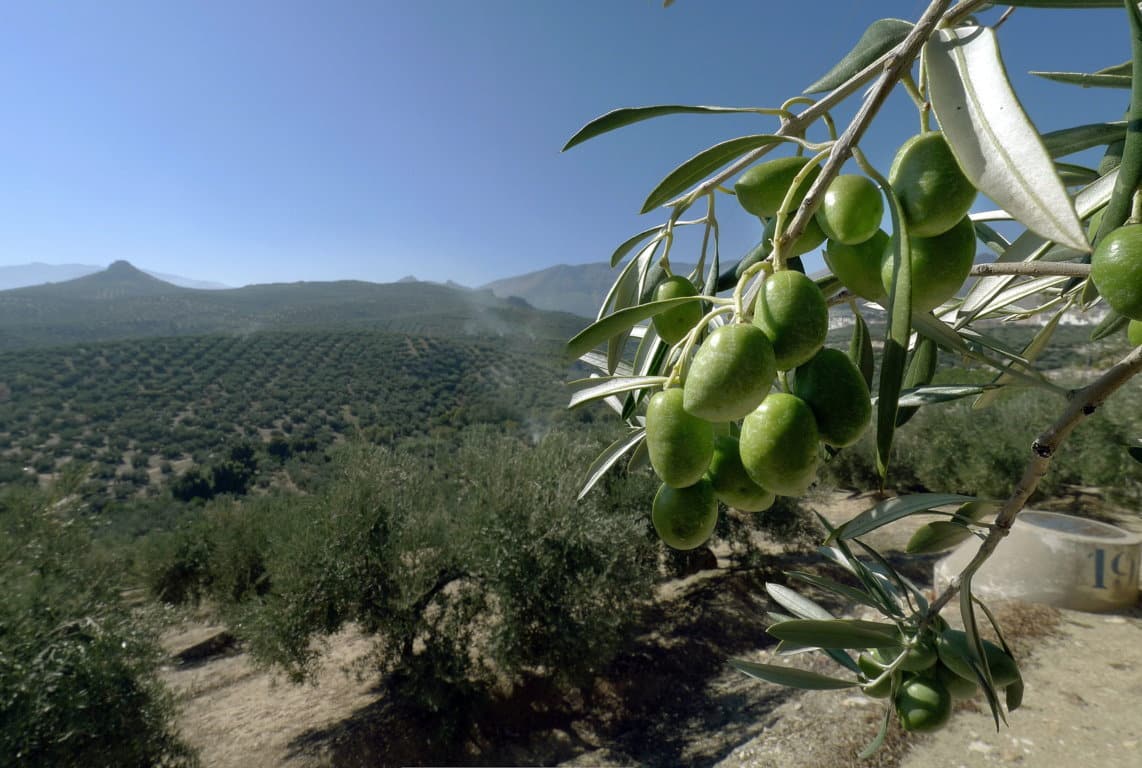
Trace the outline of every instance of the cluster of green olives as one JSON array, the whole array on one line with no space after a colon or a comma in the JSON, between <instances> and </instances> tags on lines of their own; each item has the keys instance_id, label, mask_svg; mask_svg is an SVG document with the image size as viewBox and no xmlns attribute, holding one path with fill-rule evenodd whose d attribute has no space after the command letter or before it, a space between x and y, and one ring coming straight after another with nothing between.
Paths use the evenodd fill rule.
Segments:
<instances>
[{"instance_id":1,"label":"cluster of green olives","mask_svg":"<svg viewBox=\"0 0 1142 768\"><path fill-rule=\"evenodd\" d=\"M964 175L942 133L934 131L913 136L898 149L888 178L900 203L908 238L912 285L912 308L918 311L932 310L954 296L968 276L975 257L975 230L967 214L976 196L976 189ZM878 226L883 214L882 200L875 184L861 176L840 176L830 185L817 216L817 220L845 222L847 226L835 225L823 255L830 269L849 291L870 301L884 302L892 280L894 248L891 237Z\"/></svg>"},{"instance_id":2,"label":"cluster of green olives","mask_svg":"<svg viewBox=\"0 0 1142 768\"><path fill-rule=\"evenodd\" d=\"M800 272L785 270L772 275L763 282L753 308L752 323L740 318L713 330L699 345L682 385L660 390L650 398L646 415L646 439L650 462L662 483L652 505L652 523L662 539L677 550L700 547L710 536L717 522L718 501L744 511L768 510L777 495L800 496L816 478L822 443L838 447L850 445L860 437L871 421L871 400L866 380L846 354L823 346L828 328L828 305L816 284ZM778 372L788 372L789 391L773 391ZM655 321L660 335L675 321L670 317L663 328Z\"/></svg>"},{"instance_id":3,"label":"cluster of green olives","mask_svg":"<svg viewBox=\"0 0 1142 768\"><path fill-rule=\"evenodd\" d=\"M906 731L935 731L949 720L954 699L971 699L979 692L978 677L968 660L970 656L967 637L963 631L946 628L938 634L930 633L926 637L905 647L871 649L858 657L863 692L871 698L891 698L901 724ZM1021 680L1019 669L1014 659L1001 647L987 640L982 640L984 654L994 686L1001 690Z\"/></svg>"}]
</instances>

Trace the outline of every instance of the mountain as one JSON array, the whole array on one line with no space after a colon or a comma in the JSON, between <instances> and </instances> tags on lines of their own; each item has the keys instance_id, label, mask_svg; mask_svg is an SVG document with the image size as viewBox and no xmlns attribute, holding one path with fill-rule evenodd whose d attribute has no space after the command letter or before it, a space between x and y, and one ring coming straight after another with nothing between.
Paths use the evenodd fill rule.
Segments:
<instances>
[{"instance_id":1,"label":"mountain","mask_svg":"<svg viewBox=\"0 0 1142 768\"><path fill-rule=\"evenodd\" d=\"M593 319L597 314L600 304L619 275L620 269L612 269L607 261L576 265L559 265L513 277L506 278L482 285L480 289L492 291L496 296L503 298L514 296L524 299L531 305L540 309L565 312ZM685 273L693 269L694 264L672 263L676 272Z\"/></svg>"},{"instance_id":2,"label":"mountain","mask_svg":"<svg viewBox=\"0 0 1142 768\"><path fill-rule=\"evenodd\" d=\"M27 264L0 266L0 291L43 284L68 281L98 272L105 268L96 265L74 264L49 264L35 262ZM142 270L151 276L177 286L202 289L223 289L229 287L220 283L198 280L165 273Z\"/></svg>"},{"instance_id":3,"label":"mountain","mask_svg":"<svg viewBox=\"0 0 1142 768\"><path fill-rule=\"evenodd\" d=\"M522 302L499 299L490 292L423 282L381 284L358 281L314 282L264 284L224 290L203 290L179 287L151 276L121 260L103 271L64 282L0 291L0 350L101 340L214 333L248 333L265 330L352 328L382 330L423 335L515 336L562 342L583 328L582 319L563 313L541 311Z\"/></svg>"}]
</instances>

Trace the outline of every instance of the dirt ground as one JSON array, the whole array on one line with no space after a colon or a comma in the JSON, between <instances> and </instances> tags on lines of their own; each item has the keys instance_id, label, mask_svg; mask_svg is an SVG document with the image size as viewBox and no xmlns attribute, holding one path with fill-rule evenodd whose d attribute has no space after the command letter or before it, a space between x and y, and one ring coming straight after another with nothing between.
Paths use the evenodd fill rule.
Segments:
<instances>
[{"instance_id":1,"label":"dirt ground","mask_svg":"<svg viewBox=\"0 0 1142 768\"><path fill-rule=\"evenodd\" d=\"M615 661L604 680L577 698L554 701L541 685L497 704L491 720L502 725L448 749L439 745L434 723L411 718L385 698L375 679L359 679L351 669L369 653L370 641L349 630L330 640L325 666L314 684L296 686L254 667L239 647L226 648L205 660L171 664L164 676L183 699L183 734L200 750L205 767L326 766L437 764L612 766L719 766L723 768L796 768L823 766L931 768L1009 765L1062 768L1089 762L1103 768L1142 765L1142 605L1115 615L1082 614L1014 603L993 606L1019 656L1026 683L1025 703L997 733L984 701L963 703L947 728L934 735L916 736L892 729L884 748L868 761L854 757L876 732L883 706L853 690L799 693L749 679L723 664L731 656L773 663L772 645L760 631L772 606L762 587L786 569L824 567L813 554L793 553L763 570L707 570L665 586L643 620L647 630ZM169 632L165 642L172 652L192 646L223 629L190 620ZM813 502L830 519L841 520L870 505L869 499L829 495ZM886 530L874 544L884 552L900 548L912 531L906 523ZM915 580L930 579L932 559L912 560L907 574ZM796 663L828 671L828 661L799 657Z\"/></svg>"}]
</instances>

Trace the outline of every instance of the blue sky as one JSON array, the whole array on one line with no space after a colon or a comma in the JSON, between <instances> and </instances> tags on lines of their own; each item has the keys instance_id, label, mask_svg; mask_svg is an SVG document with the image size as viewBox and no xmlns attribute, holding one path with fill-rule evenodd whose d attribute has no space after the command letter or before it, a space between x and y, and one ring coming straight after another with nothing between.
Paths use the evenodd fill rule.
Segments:
<instances>
[{"instance_id":1,"label":"blue sky","mask_svg":"<svg viewBox=\"0 0 1142 768\"><path fill-rule=\"evenodd\" d=\"M877 15L916 19L926 3L910 0L768 3L757 0L679 0L665 11L658 0L163 0L78 0L66 3L7 3L0 15L0 265L32 262L103 264L122 257L143 268L229 284L353 278L385 282L407 276L474 285L556 264L601 261L627 236L663 220L661 214L636 215L646 194L669 169L704 147L737 134L772 131L773 120L755 116L670 117L633 126L560 155L561 144L585 121L614 107L658 103L775 106L823 73ZM1021 76L1028 69L1094 70L1129 58L1122 11L1073 12L1020 9L1000 32L1004 55L1029 113L1041 130L1122 116L1127 92L1082 90ZM886 169L896 145L918 128L913 106L898 93L864 144L873 162ZM756 241L759 229L727 200L722 205L723 258L739 255Z\"/></svg>"}]
</instances>

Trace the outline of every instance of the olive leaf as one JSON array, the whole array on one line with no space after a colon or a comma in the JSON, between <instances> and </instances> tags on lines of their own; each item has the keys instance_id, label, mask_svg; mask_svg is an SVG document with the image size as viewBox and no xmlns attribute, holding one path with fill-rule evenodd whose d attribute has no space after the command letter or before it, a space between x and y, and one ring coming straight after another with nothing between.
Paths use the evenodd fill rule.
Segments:
<instances>
[{"instance_id":1,"label":"olive leaf","mask_svg":"<svg viewBox=\"0 0 1142 768\"><path fill-rule=\"evenodd\" d=\"M651 106L617 108L589 122L573 135L560 151L564 151L602 134L642 121L660 116L675 114L740 113L758 113L758 108L721 107L717 106L655 105Z\"/></svg>"},{"instance_id":2,"label":"olive leaf","mask_svg":"<svg viewBox=\"0 0 1142 768\"><path fill-rule=\"evenodd\" d=\"M580 501L619 459L630 450L644 441L646 432L645 428L640 428L615 441L597 457L588 469L587 477L577 497Z\"/></svg>"},{"instance_id":3,"label":"olive leaf","mask_svg":"<svg viewBox=\"0 0 1142 768\"><path fill-rule=\"evenodd\" d=\"M860 371L867 386L871 388L873 382L875 358L869 329L862 315L854 309L854 327L849 346L848 355Z\"/></svg>"},{"instance_id":4,"label":"olive leaf","mask_svg":"<svg viewBox=\"0 0 1142 768\"><path fill-rule=\"evenodd\" d=\"M632 250L644 240L652 235L661 233L665 225L659 225L647 229L629 238L616 248L611 257L610 266L613 268Z\"/></svg>"},{"instance_id":5,"label":"olive leaf","mask_svg":"<svg viewBox=\"0 0 1142 768\"><path fill-rule=\"evenodd\" d=\"M627 308L609 315L593 323L567 342L566 349L568 355L575 359L616 335L629 329L638 323L668 309L690 302L703 300L699 295L695 297L681 297L656 301Z\"/></svg>"},{"instance_id":6,"label":"olive leaf","mask_svg":"<svg viewBox=\"0 0 1142 768\"><path fill-rule=\"evenodd\" d=\"M803 596L791 589L779 584L767 582L765 588L768 594L783 607L790 611L795 616L802 619L815 619L828 620L834 618L832 614L810 599Z\"/></svg>"},{"instance_id":7,"label":"olive leaf","mask_svg":"<svg viewBox=\"0 0 1142 768\"><path fill-rule=\"evenodd\" d=\"M938 507L970 501L976 501L975 497L956 494L932 493L924 493L897 497L885 500L859 514L834 530L829 538L843 541L865 534L882 526L908 516L929 511Z\"/></svg>"},{"instance_id":8,"label":"olive leaf","mask_svg":"<svg viewBox=\"0 0 1142 768\"><path fill-rule=\"evenodd\" d=\"M1030 71L1030 74L1055 82L1077 85L1087 88L1092 87L1120 88L1127 89L1131 87L1131 75L1125 75L1090 73L1062 72Z\"/></svg>"},{"instance_id":9,"label":"olive leaf","mask_svg":"<svg viewBox=\"0 0 1142 768\"><path fill-rule=\"evenodd\" d=\"M796 571L790 571L785 574L790 579L800 581L823 590L832 592L851 601L862 604L880 610L882 605L867 593L829 578L806 572Z\"/></svg>"},{"instance_id":10,"label":"olive leaf","mask_svg":"<svg viewBox=\"0 0 1142 768\"><path fill-rule=\"evenodd\" d=\"M1033 362L1044 350L1067 309L1065 307L1058 312L1041 328L1027 345L1022 352L1023 358L1029 363ZM975 410L986 408L995 402L999 395L998 388L1013 382L1015 379L1010 373L1005 371L999 374L992 383L996 389L982 393L973 403L971 407Z\"/></svg>"},{"instance_id":11,"label":"olive leaf","mask_svg":"<svg viewBox=\"0 0 1142 768\"><path fill-rule=\"evenodd\" d=\"M895 624L854 619L795 619L771 625L766 632L778 639L802 645L828 649L889 648L901 646L902 640L900 632Z\"/></svg>"},{"instance_id":12,"label":"olive leaf","mask_svg":"<svg viewBox=\"0 0 1142 768\"><path fill-rule=\"evenodd\" d=\"M571 397L567 408L574 408L587 403L613 395L631 391L661 386L669 379L664 376L646 376L636 377L617 376L613 377L595 377L571 382L570 386L590 385L576 391Z\"/></svg>"},{"instance_id":13,"label":"olive leaf","mask_svg":"<svg viewBox=\"0 0 1142 768\"><path fill-rule=\"evenodd\" d=\"M786 140L781 137L767 134L761 134L734 138L718 144L700 152L684 162L668 174L652 191L644 202L640 213L646 213L665 203L704 179L710 174L753 149Z\"/></svg>"},{"instance_id":14,"label":"olive leaf","mask_svg":"<svg viewBox=\"0 0 1142 768\"><path fill-rule=\"evenodd\" d=\"M900 203L888 182L880 177L878 181L888 200L894 234L892 238L892 278L887 301L888 322L881 358L881 372L878 390L876 442L876 466L882 489L886 481L896 423L899 396L903 383L907 350L912 328L912 284L909 234L903 224L904 218Z\"/></svg>"},{"instance_id":15,"label":"olive leaf","mask_svg":"<svg viewBox=\"0 0 1142 768\"><path fill-rule=\"evenodd\" d=\"M1085 252L1091 250L1080 221L1047 151L1011 88L992 29L983 26L940 30L924 45L923 60L928 74L930 102L952 150L967 178L983 193L1011 213L1020 222L1043 237Z\"/></svg>"},{"instance_id":16,"label":"olive leaf","mask_svg":"<svg viewBox=\"0 0 1142 768\"><path fill-rule=\"evenodd\" d=\"M951 548L963 542L973 535L971 530L963 524L952 521L935 521L926 524L917 529L907 543L905 550L910 554L928 554L940 552Z\"/></svg>"},{"instance_id":17,"label":"olive leaf","mask_svg":"<svg viewBox=\"0 0 1142 768\"><path fill-rule=\"evenodd\" d=\"M1123 3L1118 0L1003 0L1004 5L1013 6L1030 7L1050 9L1081 9L1104 8L1121 8Z\"/></svg>"},{"instance_id":18,"label":"olive leaf","mask_svg":"<svg viewBox=\"0 0 1142 768\"><path fill-rule=\"evenodd\" d=\"M961 328L973 320L985 309L992 311L997 308L991 301L1019 277L1010 275L984 276L976 282L964 297L956 323L956 328ZM1105 206L1110 199L1117 180L1118 170L1114 169L1084 189L1076 196L1074 206L1079 216L1085 219L1101 207ZM1039 260L1048 252L1050 244L1047 239L1031 231L1025 231L1011 243L1010 247L997 259L997 263L1008 263Z\"/></svg>"},{"instance_id":19,"label":"olive leaf","mask_svg":"<svg viewBox=\"0 0 1142 768\"><path fill-rule=\"evenodd\" d=\"M1119 122L1087 124L1050 132L1042 135L1043 144L1052 158L1061 157L1094 147L1111 144L1123 138L1126 132L1126 121Z\"/></svg>"},{"instance_id":20,"label":"olive leaf","mask_svg":"<svg viewBox=\"0 0 1142 768\"><path fill-rule=\"evenodd\" d=\"M843 680L796 668L764 664L731 658L728 663L737 670L757 679L784 686L808 690L833 690L854 687L859 683L854 680Z\"/></svg>"},{"instance_id":21,"label":"olive leaf","mask_svg":"<svg viewBox=\"0 0 1142 768\"><path fill-rule=\"evenodd\" d=\"M804 90L805 94L818 93L831 90L841 85L904 40L915 25L907 21L893 18L885 18L873 22L865 31L851 50L824 75Z\"/></svg>"},{"instance_id":22,"label":"olive leaf","mask_svg":"<svg viewBox=\"0 0 1142 768\"><path fill-rule=\"evenodd\" d=\"M914 394L917 389L929 384L934 376L938 361L938 350L936 342L928 337L920 336L914 349L907 367L904 379L902 384L903 388L898 405L896 427L899 428L908 422L918 410L918 405L910 404L903 404L904 391L911 390Z\"/></svg>"}]
</instances>

